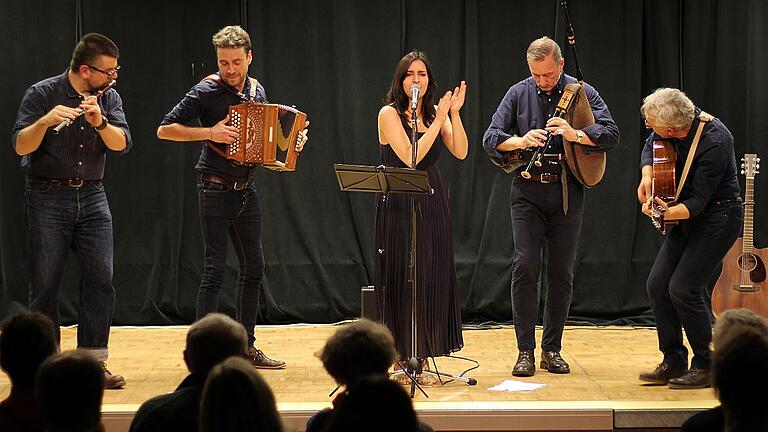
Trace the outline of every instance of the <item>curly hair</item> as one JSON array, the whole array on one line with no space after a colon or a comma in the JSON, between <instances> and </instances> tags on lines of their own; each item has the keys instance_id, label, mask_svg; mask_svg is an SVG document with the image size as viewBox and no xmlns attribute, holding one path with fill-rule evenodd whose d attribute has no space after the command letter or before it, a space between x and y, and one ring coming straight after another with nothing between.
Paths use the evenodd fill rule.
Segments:
<instances>
[{"instance_id":1,"label":"curly hair","mask_svg":"<svg viewBox=\"0 0 768 432\"><path fill-rule=\"evenodd\" d=\"M385 375L398 356L394 343L393 336L385 326L366 319L361 319L338 329L328 340L318 355L328 373L340 384L349 385L363 377L374 375Z\"/></svg>"}]
</instances>

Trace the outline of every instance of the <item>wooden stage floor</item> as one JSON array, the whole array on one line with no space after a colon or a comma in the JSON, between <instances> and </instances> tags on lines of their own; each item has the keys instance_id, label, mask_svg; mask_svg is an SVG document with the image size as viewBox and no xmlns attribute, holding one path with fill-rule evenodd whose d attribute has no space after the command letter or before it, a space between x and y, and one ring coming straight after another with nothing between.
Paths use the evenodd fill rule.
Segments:
<instances>
[{"instance_id":1,"label":"wooden stage floor","mask_svg":"<svg viewBox=\"0 0 768 432\"><path fill-rule=\"evenodd\" d=\"M511 368L517 355L513 327L498 327L490 330L464 330L465 348L455 355L475 359L481 366L467 374L478 381L476 387L457 382L426 388L429 399L417 392L415 404L421 418L438 430L469 431L546 430L599 431L622 430L674 430L690 413L718 404L711 390L671 390L664 386L644 386L637 379L638 372L652 367L660 361L654 329L623 327L567 327L564 336L563 356L572 368L571 375L556 375L540 371L530 378L516 378L511 375ZM187 326L168 327L113 327L111 335L109 368L125 377L127 385L123 390L106 390L104 400L105 423L109 432L126 430L133 413L141 403L150 397L172 391L187 374L182 355ZM336 386L315 355L326 339L335 329L335 325L294 325L290 326L261 326L257 328L258 346L271 357L286 360L287 369L261 372L274 391L279 408L287 424L300 432L308 415L330 404L329 392ZM508 379L546 385L540 389L522 392L496 392L487 389ZM437 362L440 371L457 374L471 366L467 361L438 357ZM64 328L62 332L62 349L75 348L76 328ZM0 377L0 398L6 398L10 386L6 376Z\"/></svg>"}]
</instances>

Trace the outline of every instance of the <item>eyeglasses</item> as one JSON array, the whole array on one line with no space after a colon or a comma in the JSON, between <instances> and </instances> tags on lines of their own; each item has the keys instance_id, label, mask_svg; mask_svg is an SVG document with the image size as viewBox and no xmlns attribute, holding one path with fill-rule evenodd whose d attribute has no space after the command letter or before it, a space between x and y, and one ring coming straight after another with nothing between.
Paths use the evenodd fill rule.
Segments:
<instances>
[{"instance_id":1,"label":"eyeglasses","mask_svg":"<svg viewBox=\"0 0 768 432\"><path fill-rule=\"evenodd\" d=\"M106 71L99 69L90 65L85 65L89 68L99 72L106 75L107 77L111 77L121 69L121 66L117 66L113 69Z\"/></svg>"}]
</instances>

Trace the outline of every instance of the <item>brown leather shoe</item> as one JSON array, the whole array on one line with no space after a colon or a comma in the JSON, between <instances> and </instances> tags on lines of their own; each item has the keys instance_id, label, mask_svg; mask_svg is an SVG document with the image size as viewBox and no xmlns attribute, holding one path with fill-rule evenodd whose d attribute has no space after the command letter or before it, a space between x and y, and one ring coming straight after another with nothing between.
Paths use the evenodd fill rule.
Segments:
<instances>
[{"instance_id":1,"label":"brown leather shoe","mask_svg":"<svg viewBox=\"0 0 768 432\"><path fill-rule=\"evenodd\" d=\"M697 368L691 368L681 376L676 378L671 378L668 383L669 388L674 389L698 389L710 387L710 374L708 370Z\"/></svg>"},{"instance_id":2,"label":"brown leather shoe","mask_svg":"<svg viewBox=\"0 0 768 432\"><path fill-rule=\"evenodd\" d=\"M561 356L559 352L555 351L542 351L541 356L540 367L546 370L551 373L560 374L566 374L570 373L570 369L568 364Z\"/></svg>"},{"instance_id":3,"label":"brown leather shoe","mask_svg":"<svg viewBox=\"0 0 768 432\"><path fill-rule=\"evenodd\" d=\"M100 361L99 363L105 375L105 389L118 389L123 388L126 384L125 379L120 375L114 375L108 370L104 361Z\"/></svg>"},{"instance_id":4,"label":"brown leather shoe","mask_svg":"<svg viewBox=\"0 0 768 432\"><path fill-rule=\"evenodd\" d=\"M534 350L524 350L519 352L519 354L516 363L513 368L512 373L513 376L524 377L529 377L534 375L535 371L535 365Z\"/></svg>"},{"instance_id":5,"label":"brown leather shoe","mask_svg":"<svg viewBox=\"0 0 768 432\"><path fill-rule=\"evenodd\" d=\"M671 379L680 377L686 373L686 367L682 366L674 366L663 361L662 363L658 364L654 370L650 372L640 373L639 376L639 380L640 380L653 385L667 385L670 380Z\"/></svg>"},{"instance_id":6,"label":"brown leather shoe","mask_svg":"<svg viewBox=\"0 0 768 432\"><path fill-rule=\"evenodd\" d=\"M251 346L248 350L248 354L247 358L255 368L264 369L281 369L286 367L286 363L284 361L271 359L265 355L262 351Z\"/></svg>"}]
</instances>

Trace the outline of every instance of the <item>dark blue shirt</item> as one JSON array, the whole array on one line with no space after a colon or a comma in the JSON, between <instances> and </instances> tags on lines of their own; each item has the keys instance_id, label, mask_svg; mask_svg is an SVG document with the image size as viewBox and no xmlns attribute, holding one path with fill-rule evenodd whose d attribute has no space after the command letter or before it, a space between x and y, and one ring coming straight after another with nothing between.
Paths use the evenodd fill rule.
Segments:
<instances>
[{"instance_id":1,"label":"dark blue shirt","mask_svg":"<svg viewBox=\"0 0 768 432\"><path fill-rule=\"evenodd\" d=\"M251 93L255 94L254 102L267 103L265 89L257 82L255 92L251 91L251 79L246 79L242 94L238 94L237 90L227 85L222 81L217 81L210 79L205 79L193 87L177 105L162 119L161 126L175 123L187 124L197 119L202 127L212 127L227 116L230 105L236 105L242 103ZM205 140L203 144L202 151L196 167L197 171L211 173L231 181L240 180L248 178L252 168L236 164L220 155L207 145L210 141ZM224 144L211 143L223 150Z\"/></svg>"},{"instance_id":2,"label":"dark blue shirt","mask_svg":"<svg viewBox=\"0 0 768 432\"><path fill-rule=\"evenodd\" d=\"M85 115L80 115L70 126L63 128L58 135L50 127L46 132L38 149L23 157L21 163L22 169L28 174L40 177L59 179L69 179L98 180L103 179L107 148L97 131L85 119ZM58 105L78 107L84 98L72 86L66 73L43 80L31 86L26 92L21 103L13 130L12 144L14 147L19 132L34 123ZM127 153L133 144L123 109L120 96L114 88L102 94L98 100L102 115L108 119L109 124L119 127L125 132L126 148L119 153Z\"/></svg>"},{"instance_id":3,"label":"dark blue shirt","mask_svg":"<svg viewBox=\"0 0 768 432\"><path fill-rule=\"evenodd\" d=\"M692 219L708 207L719 202L731 202L740 197L740 188L738 180L733 136L727 128L719 119L716 118L705 124L688 176L679 196L678 203L686 206ZM694 119L688 134L684 139L669 139L673 144L677 154L675 170L676 179L678 186L692 142L701 121L697 118L702 111L696 107ZM663 140L655 133L651 133L647 139L641 155L641 166L652 165L652 143L656 140Z\"/></svg>"},{"instance_id":4,"label":"dark blue shirt","mask_svg":"<svg viewBox=\"0 0 768 432\"><path fill-rule=\"evenodd\" d=\"M493 116L490 124L483 137L483 145L486 152L497 161L503 161L505 152L500 152L495 148L501 143L513 136L521 137L533 129L544 129L547 121L553 115L566 84L578 82L575 78L562 73L561 79L549 95L538 87L531 76L510 87ZM617 145L619 140L619 130L610 113L608 108L596 90L585 82L584 88L595 118L595 124L583 128L584 133L602 150L607 150ZM555 136L548 154L563 153L562 136ZM560 172L558 167L554 172Z\"/></svg>"}]
</instances>

